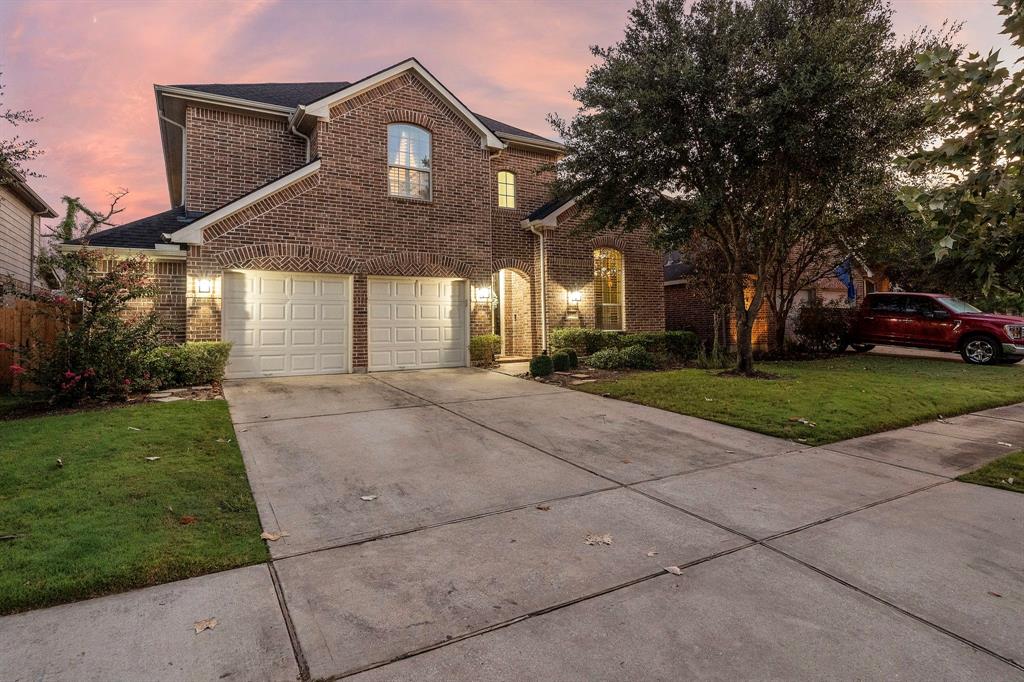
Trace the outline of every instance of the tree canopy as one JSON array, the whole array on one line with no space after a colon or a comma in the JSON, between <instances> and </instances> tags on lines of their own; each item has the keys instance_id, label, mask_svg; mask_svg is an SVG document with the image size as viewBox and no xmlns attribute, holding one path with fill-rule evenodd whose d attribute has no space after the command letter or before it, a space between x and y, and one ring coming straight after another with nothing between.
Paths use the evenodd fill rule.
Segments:
<instances>
[{"instance_id":1,"label":"tree canopy","mask_svg":"<svg viewBox=\"0 0 1024 682\"><path fill-rule=\"evenodd\" d=\"M577 196L590 231L650 229L661 246L685 244L697 235L719 248L731 278L730 292L737 324L740 372L752 371L751 331L773 268L788 257L788 248L831 222L837 228L823 231L856 245L862 222L849 220L849 214L891 174L891 160L920 140L926 124L919 98L926 80L913 58L922 48L923 35L900 41L893 35L890 6L883 0L696 0L688 10L684 0L640 0L631 11L623 40L609 48L592 48L598 62L573 94L581 106L571 120L551 117L568 150L560 166L560 192Z\"/></svg>"},{"instance_id":2,"label":"tree canopy","mask_svg":"<svg viewBox=\"0 0 1024 682\"><path fill-rule=\"evenodd\" d=\"M1013 72L1003 65L999 52L963 54L947 46L938 46L919 55L919 70L928 77L931 87L926 113L937 128L937 135L903 158L903 167L912 178L902 195L907 207L919 217L932 240L936 261L948 261L935 269L937 273L954 268L959 279L987 298L1015 298L1019 303L1024 295L1024 214L1020 209L1024 188L1021 166L1024 153L1024 73L1019 69ZM1024 4L1019 0L998 0L1001 14L1005 16L1003 33L1011 36L1014 44L1024 48Z\"/></svg>"}]
</instances>

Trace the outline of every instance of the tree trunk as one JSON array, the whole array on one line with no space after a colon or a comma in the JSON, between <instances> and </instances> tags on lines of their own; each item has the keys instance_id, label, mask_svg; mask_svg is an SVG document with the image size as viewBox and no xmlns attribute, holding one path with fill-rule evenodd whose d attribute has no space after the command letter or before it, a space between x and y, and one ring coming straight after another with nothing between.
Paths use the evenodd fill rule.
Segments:
<instances>
[{"instance_id":1,"label":"tree trunk","mask_svg":"<svg viewBox=\"0 0 1024 682\"><path fill-rule=\"evenodd\" d=\"M757 310L753 308L753 300L750 308L746 305L745 294L746 275L740 275L735 278L733 286L734 290L734 303L736 319L737 351L737 358L736 371L745 374L751 374L754 370L752 343L753 320L756 319Z\"/></svg>"}]
</instances>

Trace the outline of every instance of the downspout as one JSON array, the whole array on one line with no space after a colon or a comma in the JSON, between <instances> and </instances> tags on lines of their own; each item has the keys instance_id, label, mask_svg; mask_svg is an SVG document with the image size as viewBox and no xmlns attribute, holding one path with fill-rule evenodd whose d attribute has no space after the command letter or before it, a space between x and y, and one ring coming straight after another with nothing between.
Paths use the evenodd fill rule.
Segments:
<instances>
[{"instance_id":1,"label":"downspout","mask_svg":"<svg viewBox=\"0 0 1024 682\"><path fill-rule=\"evenodd\" d=\"M46 212L34 212L30 221L30 248L28 286L30 295L34 292L34 284L36 276L35 268L36 256L36 234L41 226L41 220L37 224L37 218L39 218Z\"/></svg>"},{"instance_id":2,"label":"downspout","mask_svg":"<svg viewBox=\"0 0 1024 682\"><path fill-rule=\"evenodd\" d=\"M296 122L304 116L305 112L305 107L300 105L296 110L289 118L289 128L290 132L305 140L305 162L309 164L311 152L311 138L297 130L296 126Z\"/></svg>"},{"instance_id":3,"label":"downspout","mask_svg":"<svg viewBox=\"0 0 1024 682\"><path fill-rule=\"evenodd\" d=\"M162 111L158 111L158 118L161 120L177 127L181 130L182 143L181 160L181 206L186 207L186 165L187 155L186 132L185 126L165 116Z\"/></svg>"},{"instance_id":4,"label":"downspout","mask_svg":"<svg viewBox=\"0 0 1024 682\"><path fill-rule=\"evenodd\" d=\"M544 231L544 226L532 222L529 229L539 237L540 259L541 295L541 323L542 345L542 352L546 352L548 348L547 319L546 302L546 261Z\"/></svg>"}]
</instances>

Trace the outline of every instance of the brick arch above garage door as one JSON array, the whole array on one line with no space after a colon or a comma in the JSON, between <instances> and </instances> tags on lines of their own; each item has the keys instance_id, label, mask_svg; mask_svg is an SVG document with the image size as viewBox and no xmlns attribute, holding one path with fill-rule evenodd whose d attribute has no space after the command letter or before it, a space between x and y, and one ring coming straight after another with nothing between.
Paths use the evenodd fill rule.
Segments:
<instances>
[{"instance_id":1,"label":"brick arch above garage door","mask_svg":"<svg viewBox=\"0 0 1024 682\"><path fill-rule=\"evenodd\" d=\"M312 272L346 274L352 274L361 271L359 262L338 251L305 245L278 243L261 243L224 251L216 254L216 261L221 267L260 270L295 272Z\"/></svg>"},{"instance_id":2,"label":"brick arch above garage door","mask_svg":"<svg viewBox=\"0 0 1024 682\"><path fill-rule=\"evenodd\" d=\"M385 275L413 277L468 278L473 276L475 268L472 264L450 256L434 254L413 252L404 252L397 254L391 254L370 259L365 262L360 272L370 275Z\"/></svg>"}]
</instances>

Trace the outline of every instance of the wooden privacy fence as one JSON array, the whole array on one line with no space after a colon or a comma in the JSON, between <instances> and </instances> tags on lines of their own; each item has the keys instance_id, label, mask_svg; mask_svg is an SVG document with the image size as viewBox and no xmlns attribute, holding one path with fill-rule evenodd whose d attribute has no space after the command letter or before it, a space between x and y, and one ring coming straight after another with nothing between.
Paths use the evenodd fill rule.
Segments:
<instances>
[{"instance_id":1,"label":"wooden privacy fence","mask_svg":"<svg viewBox=\"0 0 1024 682\"><path fill-rule=\"evenodd\" d=\"M54 316L47 313L48 304L22 299L9 299L2 302L0 309L0 342L15 348L20 348L33 343L52 344L56 340L57 326ZM23 389L24 380L14 376L10 370L11 365L20 361L18 354L11 350L0 350L0 391L13 391Z\"/></svg>"}]
</instances>

